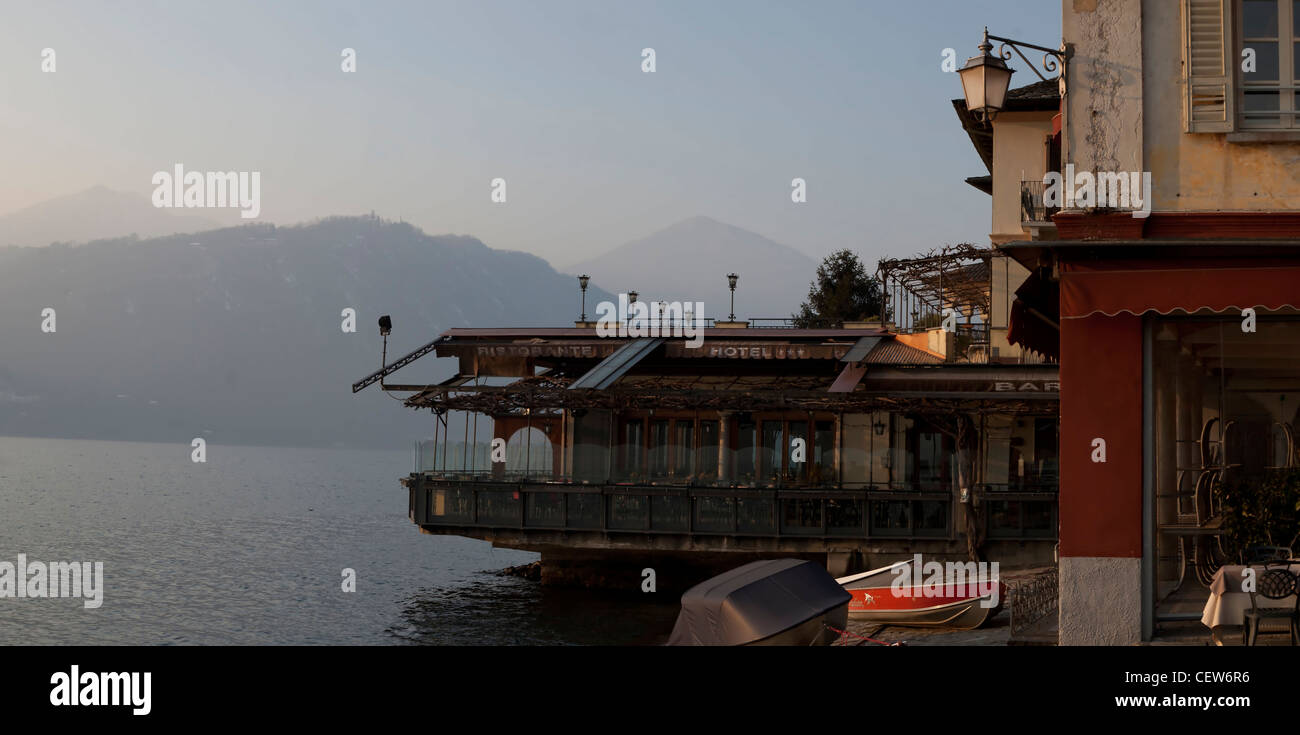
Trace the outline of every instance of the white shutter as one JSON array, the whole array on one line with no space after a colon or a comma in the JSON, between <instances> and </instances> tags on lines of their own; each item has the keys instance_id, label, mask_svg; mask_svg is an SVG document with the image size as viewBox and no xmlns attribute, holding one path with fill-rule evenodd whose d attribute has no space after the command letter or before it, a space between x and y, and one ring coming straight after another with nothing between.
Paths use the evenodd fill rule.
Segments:
<instances>
[{"instance_id":1,"label":"white shutter","mask_svg":"<svg viewBox=\"0 0 1300 735\"><path fill-rule=\"evenodd\" d=\"M1185 90L1184 131L1195 133L1221 133L1234 131L1235 118L1235 59L1232 51L1236 45L1232 21L1234 0L1182 0L1183 52L1183 70Z\"/></svg>"}]
</instances>

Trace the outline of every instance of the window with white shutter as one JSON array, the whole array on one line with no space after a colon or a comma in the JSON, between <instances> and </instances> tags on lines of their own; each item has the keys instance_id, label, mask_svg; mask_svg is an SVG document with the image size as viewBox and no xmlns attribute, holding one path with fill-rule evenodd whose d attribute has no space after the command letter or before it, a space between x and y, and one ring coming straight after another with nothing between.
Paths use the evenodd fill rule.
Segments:
<instances>
[{"instance_id":1,"label":"window with white shutter","mask_svg":"<svg viewBox=\"0 0 1300 735\"><path fill-rule=\"evenodd\" d=\"M1234 129L1236 97L1234 79L1235 64L1232 53L1233 25L1233 6L1237 0L1183 0L1183 63L1185 83L1185 130L1195 133L1217 133L1230 132Z\"/></svg>"}]
</instances>

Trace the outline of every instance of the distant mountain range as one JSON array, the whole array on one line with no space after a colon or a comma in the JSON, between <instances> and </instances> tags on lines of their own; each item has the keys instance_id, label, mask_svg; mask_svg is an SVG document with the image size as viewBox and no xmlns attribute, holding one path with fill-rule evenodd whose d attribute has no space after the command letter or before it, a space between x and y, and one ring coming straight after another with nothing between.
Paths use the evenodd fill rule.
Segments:
<instances>
[{"instance_id":1,"label":"distant mountain range","mask_svg":"<svg viewBox=\"0 0 1300 735\"><path fill-rule=\"evenodd\" d=\"M387 351L390 362L452 326L549 326L571 324L579 309L577 283L533 255L492 249L470 236L428 236L411 225L351 216L291 227L249 225L186 235L103 240L76 247L0 248L0 434L146 440L188 444L196 436L215 443L384 446L406 447L411 439L432 434L433 417L412 412L373 387L353 396L349 385L379 367L382 348L376 318L389 313L395 323ZM389 378L402 383L430 383L446 378L456 366L429 356ZM357 310L357 333L342 332L343 308ZM42 333L42 310L55 309L55 333ZM611 298L594 287L587 301Z\"/></svg>"},{"instance_id":2,"label":"distant mountain range","mask_svg":"<svg viewBox=\"0 0 1300 735\"><path fill-rule=\"evenodd\" d=\"M815 276L817 262L802 253L749 231L702 216L687 219L643 238L627 243L599 256L567 266L568 272L589 274L593 282L614 293L637 291L641 301L703 301L706 316L725 320L731 305L726 274L734 272L739 276L735 299L737 318L788 318L800 307Z\"/></svg>"},{"instance_id":3,"label":"distant mountain range","mask_svg":"<svg viewBox=\"0 0 1300 735\"><path fill-rule=\"evenodd\" d=\"M208 230L235 223L239 215L230 216L231 210L204 210L205 216L183 209L155 208L148 196L115 191L99 186L81 192L52 199L24 209L0 216L0 246L43 246L56 242L79 243L97 239L136 235L143 238L179 233Z\"/></svg>"},{"instance_id":4,"label":"distant mountain range","mask_svg":"<svg viewBox=\"0 0 1300 735\"><path fill-rule=\"evenodd\" d=\"M147 198L97 188L0 217L0 246L0 435L112 438L188 443L196 436L221 443L399 447L432 433L432 417L405 408L373 387L353 396L349 385L380 365L381 340L375 320L389 313L395 325L387 347L390 362L449 328L460 326L556 326L570 324L579 314L577 281L530 254L492 249L471 236L429 236L411 225L367 217L336 217L298 226L251 224L186 234L147 237L147 233L208 226L206 218L153 208ZM726 273L738 272L738 317L787 317L797 308L816 269L811 258L754 233L698 216L569 268L594 278L587 296L588 313L619 291L638 290L643 300L704 301L706 316L725 319L729 306ZM448 378L456 366L429 356L389 377L390 382L424 384ZM341 331L344 308L356 309L357 332ZM44 309L54 309L56 332L42 332ZM127 235L75 245L97 231Z\"/></svg>"}]
</instances>

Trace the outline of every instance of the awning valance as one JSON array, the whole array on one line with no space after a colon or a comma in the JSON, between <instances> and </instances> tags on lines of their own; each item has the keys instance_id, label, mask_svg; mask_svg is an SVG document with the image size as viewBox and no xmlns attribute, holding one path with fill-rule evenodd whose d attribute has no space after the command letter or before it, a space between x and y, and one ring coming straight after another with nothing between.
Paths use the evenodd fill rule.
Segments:
<instances>
[{"instance_id":1,"label":"awning valance","mask_svg":"<svg viewBox=\"0 0 1300 735\"><path fill-rule=\"evenodd\" d=\"M1189 313L1206 310L1214 312L1237 312L1246 308L1275 310L1300 306L1300 265L1293 261L1254 262L1250 265L1216 259L1209 261L1134 261L1117 263L1074 262L1061 264L1060 283L1061 319L1082 318L1097 314L1113 316L1123 312L1138 315L1151 311L1162 314L1180 311Z\"/></svg>"}]
</instances>

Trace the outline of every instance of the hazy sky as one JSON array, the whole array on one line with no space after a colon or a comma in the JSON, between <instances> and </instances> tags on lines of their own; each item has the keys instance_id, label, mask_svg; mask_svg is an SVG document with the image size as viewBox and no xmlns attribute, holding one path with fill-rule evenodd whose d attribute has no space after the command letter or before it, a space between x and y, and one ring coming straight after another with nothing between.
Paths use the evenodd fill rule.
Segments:
<instances>
[{"instance_id":1,"label":"hazy sky","mask_svg":"<svg viewBox=\"0 0 1300 735\"><path fill-rule=\"evenodd\" d=\"M958 78L940 71L942 49L954 47L961 62L975 53L981 30L1053 47L1060 41L1060 0L982 2L959 0L829 2L554 0L431 2L64 2L0 0L0 214L97 185L149 195L153 173L181 162L188 170L261 171L262 220L289 223L334 214L376 213L414 223L431 233L471 233L492 247L531 251L561 267L700 213L762 234L816 257L847 245L867 257L905 256L949 241L987 242L991 200L962 181L985 172L948 102L961 94ZM807 204L790 202L790 180L807 179ZM490 203L490 180L507 181L507 203ZM344 47L356 49L357 73L340 71ZM57 72L41 73L41 50L56 51ZM643 74L641 50L655 48L657 72ZM1015 87L1038 80L1015 58Z\"/></svg>"}]
</instances>

